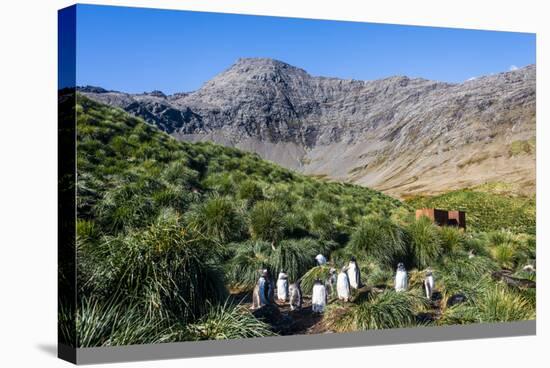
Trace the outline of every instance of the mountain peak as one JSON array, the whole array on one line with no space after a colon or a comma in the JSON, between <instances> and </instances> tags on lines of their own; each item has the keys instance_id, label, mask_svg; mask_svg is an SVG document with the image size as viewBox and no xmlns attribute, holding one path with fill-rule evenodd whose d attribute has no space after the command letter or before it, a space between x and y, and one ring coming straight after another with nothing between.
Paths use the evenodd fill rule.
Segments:
<instances>
[{"instance_id":1,"label":"mountain peak","mask_svg":"<svg viewBox=\"0 0 550 368\"><path fill-rule=\"evenodd\" d=\"M261 57L249 57L247 58L240 58L227 70L240 73L241 74L245 74L257 72L263 73L267 72L284 73L295 73L308 74L305 70L276 59Z\"/></svg>"},{"instance_id":2,"label":"mountain peak","mask_svg":"<svg viewBox=\"0 0 550 368\"><path fill-rule=\"evenodd\" d=\"M234 65L237 66L272 66L287 67L296 68L289 64L279 60L271 58L261 57L244 57L237 59Z\"/></svg>"},{"instance_id":3,"label":"mountain peak","mask_svg":"<svg viewBox=\"0 0 550 368\"><path fill-rule=\"evenodd\" d=\"M110 93L87 93L97 99L122 108L147 120L181 139L192 140L208 140L256 152L264 158L303 172L369 185L396 194L434 193L456 187L458 169L460 182L467 186L475 186L483 182L500 181L521 183L526 188L534 181L533 150L529 143L535 133L535 65L480 78L468 83L445 83L401 75L369 81L312 76L303 70L278 60L267 58L242 58L194 92L162 98L153 94L136 96ZM516 154L512 166L508 156L517 152L510 147L527 147ZM506 168L495 172L492 167Z\"/></svg>"}]
</instances>

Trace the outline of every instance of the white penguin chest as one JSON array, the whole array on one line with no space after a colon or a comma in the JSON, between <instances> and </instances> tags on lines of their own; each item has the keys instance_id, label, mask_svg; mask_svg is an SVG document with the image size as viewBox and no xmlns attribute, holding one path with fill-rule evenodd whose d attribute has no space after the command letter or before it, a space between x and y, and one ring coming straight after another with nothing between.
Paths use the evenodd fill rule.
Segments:
<instances>
[{"instance_id":1,"label":"white penguin chest","mask_svg":"<svg viewBox=\"0 0 550 368\"><path fill-rule=\"evenodd\" d=\"M338 275L337 280L337 292L340 297L346 297L348 296L350 292L349 287L349 280L347 274L342 272Z\"/></svg>"},{"instance_id":2,"label":"white penguin chest","mask_svg":"<svg viewBox=\"0 0 550 368\"><path fill-rule=\"evenodd\" d=\"M396 276L395 282L397 290L398 289L402 289L406 288L407 282L407 275L406 271L397 271Z\"/></svg>"},{"instance_id":3,"label":"white penguin chest","mask_svg":"<svg viewBox=\"0 0 550 368\"><path fill-rule=\"evenodd\" d=\"M313 287L312 296L312 303L320 304L321 303L325 303L326 294L325 287L321 285L316 285Z\"/></svg>"}]
</instances>

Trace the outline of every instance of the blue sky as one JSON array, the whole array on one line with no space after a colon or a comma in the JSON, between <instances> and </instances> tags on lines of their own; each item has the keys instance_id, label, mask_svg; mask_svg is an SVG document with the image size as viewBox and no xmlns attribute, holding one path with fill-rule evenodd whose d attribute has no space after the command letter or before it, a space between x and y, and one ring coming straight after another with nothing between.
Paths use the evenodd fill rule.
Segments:
<instances>
[{"instance_id":1,"label":"blue sky","mask_svg":"<svg viewBox=\"0 0 550 368\"><path fill-rule=\"evenodd\" d=\"M535 63L535 34L391 25L208 13L87 5L79 5L77 11L77 84L98 86L133 93L155 90L171 93L196 90L205 82L233 64L239 57L268 57L278 59L302 68L314 75L370 80L395 75L403 75L450 82L461 82L469 78L503 71Z\"/></svg>"}]
</instances>

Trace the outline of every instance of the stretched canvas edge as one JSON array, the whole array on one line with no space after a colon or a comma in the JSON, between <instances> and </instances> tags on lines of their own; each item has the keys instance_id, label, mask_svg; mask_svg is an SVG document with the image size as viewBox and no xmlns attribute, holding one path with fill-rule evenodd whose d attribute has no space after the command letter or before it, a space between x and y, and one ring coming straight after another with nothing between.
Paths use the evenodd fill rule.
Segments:
<instances>
[{"instance_id":1,"label":"stretched canvas edge","mask_svg":"<svg viewBox=\"0 0 550 368\"><path fill-rule=\"evenodd\" d=\"M461 325L442 327L423 327L375 330L347 333L333 333L313 335L299 335L279 336L245 339L136 345L113 347L81 348L76 349L76 360L78 364L109 363L184 358L280 352L386 345L492 338L536 335L536 320L502 323Z\"/></svg>"},{"instance_id":2,"label":"stretched canvas edge","mask_svg":"<svg viewBox=\"0 0 550 368\"><path fill-rule=\"evenodd\" d=\"M526 336L536 335L536 320L501 323L479 324L439 327L421 327L366 331L347 333L333 333L327 334L278 336L248 339L151 344L110 347L76 348L74 342L64 340L58 330L58 358L77 364L109 363L199 357L297 351L416 343ZM69 114L58 104L58 179L58 206L59 212L58 235L58 266L76 265L75 240L75 196L74 187L69 188L60 180L64 174L73 175L72 185L76 184L75 143L67 146L62 138L65 132L67 137L76 133L76 113ZM59 91L65 90L67 98L73 99L76 104L76 10L78 3L58 11L58 76ZM72 275L72 290L58 289L58 298L64 296L73 299L76 309L76 275ZM69 257L62 252L70 247L73 252ZM73 82L69 87L67 78Z\"/></svg>"}]
</instances>

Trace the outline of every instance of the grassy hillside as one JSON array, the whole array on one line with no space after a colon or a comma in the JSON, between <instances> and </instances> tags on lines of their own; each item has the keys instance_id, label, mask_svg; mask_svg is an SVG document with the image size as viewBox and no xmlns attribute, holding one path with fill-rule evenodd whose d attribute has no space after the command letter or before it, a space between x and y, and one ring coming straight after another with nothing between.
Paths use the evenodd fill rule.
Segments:
<instances>
[{"instance_id":1,"label":"grassy hillside","mask_svg":"<svg viewBox=\"0 0 550 368\"><path fill-rule=\"evenodd\" d=\"M258 155L209 143L189 143L181 142L118 109L107 107L79 95L78 116L78 179L79 215L82 219L101 221L101 232L116 233L151 223L163 208L171 208L183 214L192 204L214 194L231 198L232 206L250 208L258 202L275 200L284 212L285 217L304 215L306 211L314 210L316 215L302 229L312 233L331 230L323 227L321 214L330 213L331 221L329 228L334 228L335 234L354 225L359 216L376 212L388 212L402 205L399 201L367 188L346 184L324 182L298 174L261 159ZM137 196L148 198L142 201L134 200Z\"/></svg>"},{"instance_id":2,"label":"grassy hillside","mask_svg":"<svg viewBox=\"0 0 550 368\"><path fill-rule=\"evenodd\" d=\"M217 305L225 300L228 288L248 289L256 282L259 268L268 268L274 274L284 267L293 280L314 265L314 255L344 245L360 218L369 214L388 215L402 203L371 189L345 184L328 183L294 173L262 159L257 155L208 143L183 143L118 109L99 104L79 95L77 110L78 219L79 289L82 300L81 310L84 314L101 311L106 319L112 311L109 306L130 303L132 310L141 311L148 317L137 326L145 329L144 336L127 337L137 343L160 339L191 339L186 334L197 330L177 327L181 322L186 326L200 320L210 313L209 305ZM126 342L92 329L84 331L79 343L86 345L110 345Z\"/></svg>"},{"instance_id":3,"label":"grassy hillside","mask_svg":"<svg viewBox=\"0 0 550 368\"><path fill-rule=\"evenodd\" d=\"M467 212L466 225L477 231L489 231L505 229L515 232L535 234L536 216L535 205L536 207L536 201L534 197L519 196L510 194L496 193L486 186L479 188L468 190L461 190L449 192L441 195L430 197L416 197L405 201L414 208L431 207L452 210L463 210Z\"/></svg>"},{"instance_id":4,"label":"grassy hillside","mask_svg":"<svg viewBox=\"0 0 550 368\"><path fill-rule=\"evenodd\" d=\"M471 323L478 321L501 321L534 317L534 294L512 289L490 278L491 271L505 267L519 276L523 266L534 258L534 236L501 231L464 233L448 228L439 228L425 220L415 221L412 208L379 192L350 184L332 183L301 175L264 160L257 155L208 143L189 143L181 142L120 110L78 96L77 114L77 205L78 303L76 344L80 347L266 336L279 332L275 322L257 317L237 300L237 292L249 294L257 281L259 270L266 268L274 275L284 268L291 282L301 279L307 295L316 277L326 278L329 267L315 266L314 255L323 252L330 260L331 266L341 268L353 255L358 259L364 284L377 289L366 296L355 295L352 303L332 303L325 316L317 322L321 329L337 331L433 324ZM426 267L434 268L443 299L433 304L422 301L421 279ZM395 265L403 261L411 272L411 290L404 295L392 291ZM459 294L465 294L468 302L452 308L446 301ZM438 317L427 321L419 316L430 313ZM478 255L471 261L467 252L474 248ZM498 210L514 202L496 202ZM70 318L61 307L61 320ZM490 228L493 215L485 224ZM286 322L294 317L278 318ZM514 314L506 313L515 307Z\"/></svg>"}]
</instances>

